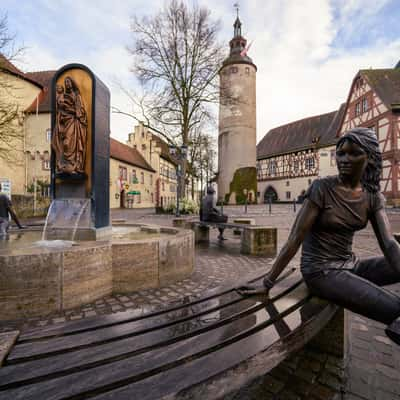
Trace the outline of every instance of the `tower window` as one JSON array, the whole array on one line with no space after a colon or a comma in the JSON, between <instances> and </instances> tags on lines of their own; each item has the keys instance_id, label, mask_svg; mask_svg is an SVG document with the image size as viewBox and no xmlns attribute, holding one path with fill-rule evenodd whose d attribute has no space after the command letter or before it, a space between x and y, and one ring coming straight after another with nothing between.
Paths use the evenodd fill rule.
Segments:
<instances>
[{"instance_id":1,"label":"tower window","mask_svg":"<svg viewBox=\"0 0 400 400\"><path fill-rule=\"evenodd\" d=\"M231 67L230 69L230 73L237 73L238 72L238 68L236 67Z\"/></svg>"},{"instance_id":2,"label":"tower window","mask_svg":"<svg viewBox=\"0 0 400 400\"><path fill-rule=\"evenodd\" d=\"M250 73L250 68L248 67L246 67L245 70L246 75L249 75Z\"/></svg>"}]
</instances>

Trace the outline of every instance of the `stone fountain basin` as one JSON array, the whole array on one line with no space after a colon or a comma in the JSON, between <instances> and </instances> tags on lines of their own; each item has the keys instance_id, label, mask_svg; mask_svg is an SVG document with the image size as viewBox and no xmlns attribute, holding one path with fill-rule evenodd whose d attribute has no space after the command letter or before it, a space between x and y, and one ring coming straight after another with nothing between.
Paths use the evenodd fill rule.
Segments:
<instances>
[{"instance_id":1,"label":"stone fountain basin","mask_svg":"<svg viewBox=\"0 0 400 400\"><path fill-rule=\"evenodd\" d=\"M92 241L81 241L76 245L68 247L26 247L0 250L0 320L8 320L36 316L41 316L90 303L102 297L117 293L127 293L139 290L164 286L187 277L192 273L194 266L194 237L192 231L174 228L145 226L141 224L140 229L143 233L149 232L149 237L141 239L130 239L128 234L110 240ZM124 228L131 226L137 230L138 225L125 225Z\"/></svg>"}]
</instances>

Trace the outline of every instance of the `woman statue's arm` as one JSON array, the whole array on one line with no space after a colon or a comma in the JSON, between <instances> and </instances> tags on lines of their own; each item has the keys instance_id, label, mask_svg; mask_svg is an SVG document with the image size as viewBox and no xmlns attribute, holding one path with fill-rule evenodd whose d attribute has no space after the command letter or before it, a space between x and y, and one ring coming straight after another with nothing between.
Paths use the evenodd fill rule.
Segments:
<instances>
[{"instance_id":1,"label":"woman statue's arm","mask_svg":"<svg viewBox=\"0 0 400 400\"><path fill-rule=\"evenodd\" d=\"M371 223L378 241L380 247L388 263L395 269L400 272L400 247L398 243L393 236L388 218L385 209L381 208L374 213L370 218Z\"/></svg>"},{"instance_id":2,"label":"woman statue's arm","mask_svg":"<svg viewBox=\"0 0 400 400\"><path fill-rule=\"evenodd\" d=\"M307 199L306 199L302 207L299 212L293 225L287 241L280 251L270 271L265 278L262 286L244 286L238 289L241 294L248 295L254 294L267 293L272 286L274 282L297 252L307 233L311 228L315 221L319 213L319 209L317 205Z\"/></svg>"}]
</instances>

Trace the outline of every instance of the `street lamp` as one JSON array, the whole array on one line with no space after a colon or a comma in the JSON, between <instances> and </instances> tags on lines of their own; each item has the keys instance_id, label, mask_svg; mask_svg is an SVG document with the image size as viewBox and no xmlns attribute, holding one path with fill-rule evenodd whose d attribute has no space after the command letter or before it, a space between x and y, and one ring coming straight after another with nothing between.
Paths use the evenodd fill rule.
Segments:
<instances>
[{"instance_id":1,"label":"street lamp","mask_svg":"<svg viewBox=\"0 0 400 400\"><path fill-rule=\"evenodd\" d=\"M176 217L180 217L179 202L179 197L181 189L180 187L182 174L182 161L184 162L186 160L188 148L186 145L178 146L172 145L174 144L169 144L169 151L172 157L177 161L176 172L177 181L176 194Z\"/></svg>"}]
</instances>

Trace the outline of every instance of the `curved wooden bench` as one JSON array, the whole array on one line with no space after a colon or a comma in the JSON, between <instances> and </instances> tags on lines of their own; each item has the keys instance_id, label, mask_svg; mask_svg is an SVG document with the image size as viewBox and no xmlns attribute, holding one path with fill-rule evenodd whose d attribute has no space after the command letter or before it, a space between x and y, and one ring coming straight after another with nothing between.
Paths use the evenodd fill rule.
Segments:
<instances>
[{"instance_id":1,"label":"curved wooden bench","mask_svg":"<svg viewBox=\"0 0 400 400\"><path fill-rule=\"evenodd\" d=\"M81 320L29 331L21 334L6 360L4 367L0 368L0 399L24 400L41 399L51 400L62 399L129 399L152 400L161 398L216 399L236 390L246 382L270 370L294 351L299 349L327 324L335 313L337 307L310 296L298 272L289 271L270 292L270 300L257 298L244 298L238 295L232 286L209 292L201 298L184 298L180 303L170 307L145 313L135 310Z\"/></svg>"}]
</instances>

